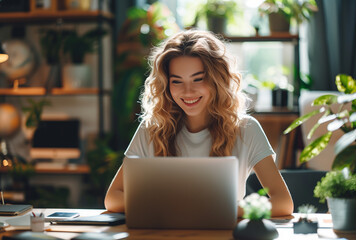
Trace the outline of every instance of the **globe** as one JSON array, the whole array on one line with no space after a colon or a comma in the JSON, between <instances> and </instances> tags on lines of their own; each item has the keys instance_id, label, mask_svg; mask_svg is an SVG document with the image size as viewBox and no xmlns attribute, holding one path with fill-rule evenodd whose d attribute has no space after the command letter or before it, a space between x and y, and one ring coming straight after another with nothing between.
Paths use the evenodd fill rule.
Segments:
<instances>
[{"instance_id":1,"label":"globe","mask_svg":"<svg viewBox=\"0 0 356 240\"><path fill-rule=\"evenodd\" d=\"M16 108L12 105L7 103L3 103L1 104L0 105L0 139L3 138L7 138L12 136L17 133L17 132L20 128L21 124L21 118L20 114Z\"/></svg>"}]
</instances>

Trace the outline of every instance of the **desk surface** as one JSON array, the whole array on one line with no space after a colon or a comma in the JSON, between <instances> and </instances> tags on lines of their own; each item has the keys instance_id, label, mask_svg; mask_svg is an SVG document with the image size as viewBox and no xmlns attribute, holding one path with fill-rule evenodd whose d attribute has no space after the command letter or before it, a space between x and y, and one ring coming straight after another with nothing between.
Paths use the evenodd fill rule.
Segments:
<instances>
[{"instance_id":1,"label":"desk surface","mask_svg":"<svg viewBox=\"0 0 356 240\"><path fill-rule=\"evenodd\" d=\"M208 239L220 239L233 240L232 230L166 230L144 229L129 229L124 225L110 227L104 226L81 226L49 225L46 233L50 235L59 237L65 239L70 239L76 236L81 232L125 232L129 233L128 239L178 239L184 238L185 239L193 239L197 240ZM305 235L301 234L294 235L293 232L292 221L297 221L299 214L294 214L294 218L288 223L280 224L276 224L279 235L279 239L338 239L338 237L332 230L331 216L328 214L312 214L311 217L317 218L319 222L318 236L314 234ZM104 210L68 209L33 209L34 212L38 213L42 212L47 215L56 211L74 211L79 212L83 216L90 216L97 215L105 211ZM30 214L29 212L21 216L13 217L0 217L0 221L8 221L9 223L14 225L17 219L24 218ZM8 231L0 234L0 236L11 235L19 232L17 231ZM26 228L29 229L29 226L14 226L13 228L25 230ZM351 236L346 236L346 239L356 239L355 235Z\"/></svg>"}]
</instances>

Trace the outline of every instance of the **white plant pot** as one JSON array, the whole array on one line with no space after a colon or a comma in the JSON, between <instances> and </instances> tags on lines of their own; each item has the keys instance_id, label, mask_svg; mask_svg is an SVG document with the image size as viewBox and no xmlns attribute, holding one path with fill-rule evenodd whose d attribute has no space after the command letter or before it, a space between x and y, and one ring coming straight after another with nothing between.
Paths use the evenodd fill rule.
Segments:
<instances>
[{"instance_id":1,"label":"white plant pot","mask_svg":"<svg viewBox=\"0 0 356 240\"><path fill-rule=\"evenodd\" d=\"M92 74L90 66L86 64L74 64L72 65L66 65L63 69L63 88L68 88L66 89L75 88L86 88L91 87L92 83Z\"/></svg>"}]
</instances>

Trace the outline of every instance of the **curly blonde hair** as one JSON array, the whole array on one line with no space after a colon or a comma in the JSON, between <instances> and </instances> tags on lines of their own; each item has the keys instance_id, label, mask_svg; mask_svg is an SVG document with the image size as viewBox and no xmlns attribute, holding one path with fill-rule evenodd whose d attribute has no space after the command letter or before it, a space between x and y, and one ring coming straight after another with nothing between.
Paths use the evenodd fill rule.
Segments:
<instances>
[{"instance_id":1,"label":"curly blonde hair","mask_svg":"<svg viewBox=\"0 0 356 240\"><path fill-rule=\"evenodd\" d=\"M166 40L152 50L149 59L151 70L150 74L145 82L145 87L140 97L142 110L140 119L148 130L150 137L150 141L153 141L154 151L156 156L177 156L179 147L180 146L176 146L176 136L184 124L185 120L185 113L175 102L172 97L169 90L169 63L174 58L182 56L186 56L199 57L203 64L205 73L204 79L208 83L212 96L208 105L208 111L210 115L208 129L212 137L212 144L209 156L230 156L239 131L239 116L245 112L245 97L240 88L241 84L241 76L236 71L235 63L232 58L228 56L224 42L210 32L195 30L188 30L179 33Z\"/></svg>"}]
</instances>

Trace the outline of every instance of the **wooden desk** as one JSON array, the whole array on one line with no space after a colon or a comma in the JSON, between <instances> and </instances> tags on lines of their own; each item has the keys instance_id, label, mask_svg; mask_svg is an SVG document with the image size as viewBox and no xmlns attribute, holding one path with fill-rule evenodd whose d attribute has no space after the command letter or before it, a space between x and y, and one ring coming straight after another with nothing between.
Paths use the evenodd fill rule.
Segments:
<instances>
[{"instance_id":1,"label":"wooden desk","mask_svg":"<svg viewBox=\"0 0 356 240\"><path fill-rule=\"evenodd\" d=\"M125 232L129 233L128 239L154 239L158 240L175 239L211 240L215 239L228 240L233 240L232 230L166 230L144 229L129 229L124 225L110 227L102 226L60 226L50 225L51 231L46 231L47 234L65 239L69 239L79 234L78 232L90 231L117 232ZM332 229L331 216L328 214L311 214L311 217L315 217L318 219L319 223L318 235L314 234L305 235L301 234L293 234L292 222L284 224L277 224L277 229L279 233L279 240L292 239L316 239L320 238L333 239L338 239L338 236L334 233ZM80 212L81 216L90 216L102 213L105 210L100 210L70 209L34 209L35 212L43 212L47 215L56 211L73 211ZM19 232L17 231L10 231L0 234L1 237L5 235L11 235ZM12 219L12 220L16 217L0 217L0 221ZM290 221L297 221L299 214L293 214L295 217ZM356 239L356 235L351 236L347 236L346 239ZM77 231L77 233L73 232L67 232L70 231Z\"/></svg>"}]
</instances>

